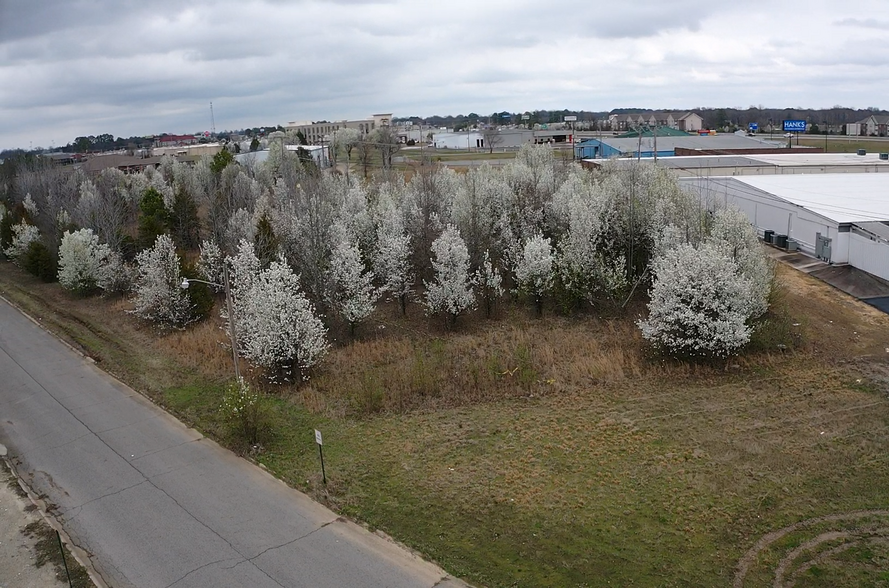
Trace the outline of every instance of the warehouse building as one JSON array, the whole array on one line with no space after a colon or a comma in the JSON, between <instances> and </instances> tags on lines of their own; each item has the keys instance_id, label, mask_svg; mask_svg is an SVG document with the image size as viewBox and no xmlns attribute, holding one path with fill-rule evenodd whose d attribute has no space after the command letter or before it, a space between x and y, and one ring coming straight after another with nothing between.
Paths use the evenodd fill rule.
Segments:
<instances>
[{"instance_id":1,"label":"warehouse building","mask_svg":"<svg viewBox=\"0 0 889 588\"><path fill-rule=\"evenodd\" d=\"M578 159L605 159L615 157L669 157L687 155L697 156L708 155L739 154L774 152L779 153L788 149L779 144L732 133L728 134L673 136L658 137L646 136L640 138L594 138L586 139L575 147L576 155ZM803 150L807 152L820 152L821 149L802 147L793 151Z\"/></svg>"},{"instance_id":2,"label":"warehouse building","mask_svg":"<svg viewBox=\"0 0 889 588\"><path fill-rule=\"evenodd\" d=\"M833 264L846 264L889 281L889 175L868 173L833 173L829 174L779 174L755 176L680 177L680 184L698 195L707 206L733 205L745 212L753 225L763 235L775 235L769 239L791 251L796 249Z\"/></svg>"},{"instance_id":3,"label":"warehouse building","mask_svg":"<svg viewBox=\"0 0 889 588\"><path fill-rule=\"evenodd\" d=\"M656 162L659 166L669 169L680 177L801 174L866 173L882 173L889 172L889 154L822 153L795 152L797 153L702 156L681 156L661 158ZM587 168L593 169L604 165L627 166L635 164L636 160L623 158L611 160L585 160L581 163ZM641 162L653 162L653 158L643 158Z\"/></svg>"}]
</instances>

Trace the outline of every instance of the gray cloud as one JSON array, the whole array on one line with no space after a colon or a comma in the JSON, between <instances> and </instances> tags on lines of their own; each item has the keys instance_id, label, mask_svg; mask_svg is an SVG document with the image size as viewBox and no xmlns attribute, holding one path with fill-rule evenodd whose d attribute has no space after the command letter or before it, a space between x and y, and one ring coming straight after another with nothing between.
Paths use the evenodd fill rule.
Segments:
<instances>
[{"instance_id":1,"label":"gray cloud","mask_svg":"<svg viewBox=\"0 0 889 588\"><path fill-rule=\"evenodd\" d=\"M873 32L866 51L855 51L863 30L889 27L889 9L882 0L864 0L857 10L868 18L835 20L835 5L827 0L790 0L786 2L703 0L638 0L607 6L576 0L545 3L534 0L446 0L434 3L411 0L228 0L187 2L128 0L0 0L0 148L68 143L78 135L108 132L118 135L203 131L209 124L209 102L213 101L217 128L228 129L298 120L361 117L379 111L421 115L569 107L602 110L624 106L688 108L700 105L754 104L828 106L837 102L865 105L879 104L889 84L881 56L887 43Z\"/></svg>"}]
</instances>

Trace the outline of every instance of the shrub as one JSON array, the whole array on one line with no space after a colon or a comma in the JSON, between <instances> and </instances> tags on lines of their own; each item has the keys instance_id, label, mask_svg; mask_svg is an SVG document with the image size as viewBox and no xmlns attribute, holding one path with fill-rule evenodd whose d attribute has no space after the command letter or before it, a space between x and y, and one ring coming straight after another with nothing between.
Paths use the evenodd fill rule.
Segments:
<instances>
[{"instance_id":1,"label":"shrub","mask_svg":"<svg viewBox=\"0 0 889 588\"><path fill-rule=\"evenodd\" d=\"M108 246L104 244L100 244L98 236L94 234L91 229L83 229L73 232L66 231L62 237L59 252L59 264L58 279L63 288L83 294L96 290L100 268L110 253Z\"/></svg>"},{"instance_id":2,"label":"shrub","mask_svg":"<svg viewBox=\"0 0 889 588\"><path fill-rule=\"evenodd\" d=\"M222 404L220 408L223 418L233 434L240 437L251 445L256 445L264 414L265 403L262 394L251 389L245 380L241 378L228 386L224 395Z\"/></svg>"},{"instance_id":3,"label":"shrub","mask_svg":"<svg viewBox=\"0 0 889 588\"><path fill-rule=\"evenodd\" d=\"M668 251L653 262L655 280L652 287L648 318L637 323L644 337L662 352L679 357L700 358L726 357L747 344L751 335L750 321L758 307L758 300L749 280L743 276L737 264L720 249L709 243L697 248L687 243Z\"/></svg>"},{"instance_id":4,"label":"shrub","mask_svg":"<svg viewBox=\"0 0 889 588\"><path fill-rule=\"evenodd\" d=\"M41 242L38 240L29 242L27 250L21 258L21 264L24 269L47 283L54 282L57 276L57 264L56 259L52 252Z\"/></svg>"}]
</instances>

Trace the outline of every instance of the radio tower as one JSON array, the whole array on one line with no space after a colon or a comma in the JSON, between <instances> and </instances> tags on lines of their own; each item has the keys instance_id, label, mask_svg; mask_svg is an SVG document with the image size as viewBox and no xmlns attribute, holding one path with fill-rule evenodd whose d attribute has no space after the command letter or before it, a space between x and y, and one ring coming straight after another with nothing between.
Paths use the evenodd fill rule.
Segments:
<instances>
[{"instance_id":1,"label":"radio tower","mask_svg":"<svg viewBox=\"0 0 889 588\"><path fill-rule=\"evenodd\" d=\"M210 102L211 125L211 133L214 137L216 135L215 122L215 121L212 102Z\"/></svg>"}]
</instances>

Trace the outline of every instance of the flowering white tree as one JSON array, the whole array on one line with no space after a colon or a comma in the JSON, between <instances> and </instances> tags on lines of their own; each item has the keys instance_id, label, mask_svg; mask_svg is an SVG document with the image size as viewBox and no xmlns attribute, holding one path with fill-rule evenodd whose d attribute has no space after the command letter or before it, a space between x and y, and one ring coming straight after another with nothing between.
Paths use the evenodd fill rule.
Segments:
<instances>
[{"instance_id":1,"label":"flowering white tree","mask_svg":"<svg viewBox=\"0 0 889 588\"><path fill-rule=\"evenodd\" d=\"M550 239L537 234L526 242L514 269L517 284L520 291L533 298L538 317L542 315L542 304L544 295L551 289L553 278L553 266L554 258Z\"/></svg>"},{"instance_id":2,"label":"flowering white tree","mask_svg":"<svg viewBox=\"0 0 889 588\"><path fill-rule=\"evenodd\" d=\"M90 229L81 229L73 232L66 231L62 237L59 249L58 272L58 279L61 286L66 289L81 293L88 293L97 287L99 270L110 253L108 245L99 243L99 237Z\"/></svg>"},{"instance_id":3,"label":"flowering white tree","mask_svg":"<svg viewBox=\"0 0 889 588\"><path fill-rule=\"evenodd\" d=\"M434 279L432 283L424 283L426 287L426 306L429 313L447 313L450 317L452 326L461 312L475 307L475 297L473 293L468 249L457 228L449 224L431 246L435 257L432 261Z\"/></svg>"},{"instance_id":4,"label":"flowering white tree","mask_svg":"<svg viewBox=\"0 0 889 588\"><path fill-rule=\"evenodd\" d=\"M223 258L222 251L214 241L208 241L204 240L200 247L200 253L196 268L198 272L204 280L218 284L222 284L223 280ZM218 291L220 287L214 286L213 288Z\"/></svg>"},{"instance_id":5,"label":"flowering white tree","mask_svg":"<svg viewBox=\"0 0 889 588\"><path fill-rule=\"evenodd\" d=\"M346 321L353 336L357 325L372 314L376 303L383 292L373 284L374 278L373 272L365 269L359 248L343 229L333 232L339 236L333 249L330 268L332 292L331 301L338 314Z\"/></svg>"},{"instance_id":6,"label":"flowering white tree","mask_svg":"<svg viewBox=\"0 0 889 588\"><path fill-rule=\"evenodd\" d=\"M709 237L710 242L737 265L742 275L749 280L751 289L749 297L753 306L751 310L753 318L759 317L767 311L774 275L773 263L764 252L754 229L744 212L732 207L717 211Z\"/></svg>"},{"instance_id":7,"label":"flowering white tree","mask_svg":"<svg viewBox=\"0 0 889 588\"><path fill-rule=\"evenodd\" d=\"M489 253L486 249L483 254L482 262L472 278L478 289L483 300L487 318L491 317L496 300L500 298L504 292L502 285L502 277L497 267L493 265L490 259Z\"/></svg>"},{"instance_id":8,"label":"flowering white tree","mask_svg":"<svg viewBox=\"0 0 889 588\"><path fill-rule=\"evenodd\" d=\"M239 350L248 360L267 369L273 382L280 378L288 380L297 375L307 379L306 371L320 361L330 347L326 339L326 329L311 304L302 293L298 278L284 261L275 261L265 270L259 272L248 289L238 296L236 309Z\"/></svg>"},{"instance_id":9,"label":"flowering white tree","mask_svg":"<svg viewBox=\"0 0 889 588\"><path fill-rule=\"evenodd\" d=\"M27 224L24 220L18 224L12 226L13 237L9 247L4 250L5 255L16 263L20 263L20 259L28 250L32 242L37 242L40 238L40 231L36 226Z\"/></svg>"},{"instance_id":10,"label":"flowering white tree","mask_svg":"<svg viewBox=\"0 0 889 588\"><path fill-rule=\"evenodd\" d=\"M559 212L553 215L556 219L563 217L567 228L558 248L557 271L562 284L567 292L576 300L585 300L593 304L597 295L602 294L612 300L627 287L624 257L618 253L607 257L601 252L610 250L605 241L609 226L608 205L602 193L574 172L558 191L552 209Z\"/></svg>"},{"instance_id":11,"label":"flowering white tree","mask_svg":"<svg viewBox=\"0 0 889 588\"><path fill-rule=\"evenodd\" d=\"M382 282L384 290L388 292L390 299L399 301L402 313L406 314L407 300L413 290L414 276L411 261L411 239L405 230L404 221L400 208L393 198L381 196L377 209L377 245L373 260L375 272Z\"/></svg>"},{"instance_id":12,"label":"flowering white tree","mask_svg":"<svg viewBox=\"0 0 889 588\"><path fill-rule=\"evenodd\" d=\"M724 357L734 353L749 341L751 333L749 322L758 304L752 295L751 283L742 273L736 263L720 248L710 243L705 243L697 248L689 244L681 244L655 260L653 266L655 280L650 291L649 316L637 323L644 337L662 352L682 357Z\"/></svg>"},{"instance_id":13,"label":"flowering white tree","mask_svg":"<svg viewBox=\"0 0 889 588\"><path fill-rule=\"evenodd\" d=\"M99 267L96 276L96 285L107 294L121 294L129 292L132 288L134 280L134 269L130 265L126 263L121 254L115 251L110 251Z\"/></svg>"},{"instance_id":14,"label":"flowering white tree","mask_svg":"<svg viewBox=\"0 0 889 588\"><path fill-rule=\"evenodd\" d=\"M135 283L136 295L132 312L141 318L169 326L183 326L193 320L190 300L186 292L181 286L180 261L172 240L166 235L159 235L156 240L154 246L139 253L136 258L137 272Z\"/></svg>"}]
</instances>

